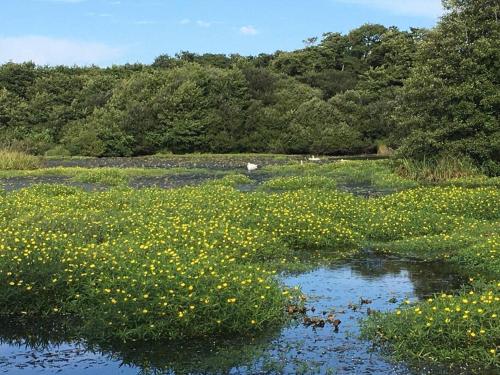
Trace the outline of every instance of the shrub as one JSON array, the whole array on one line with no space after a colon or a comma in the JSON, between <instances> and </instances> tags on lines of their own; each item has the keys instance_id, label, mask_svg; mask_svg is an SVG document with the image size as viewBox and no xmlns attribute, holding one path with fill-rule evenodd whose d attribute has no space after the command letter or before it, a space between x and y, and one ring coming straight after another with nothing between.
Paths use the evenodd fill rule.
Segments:
<instances>
[{"instance_id":1,"label":"shrub","mask_svg":"<svg viewBox=\"0 0 500 375\"><path fill-rule=\"evenodd\" d=\"M57 145L49 150L45 153L45 156L50 157L66 157L71 156L71 155L70 151L65 148L65 147L61 145Z\"/></svg>"}]
</instances>

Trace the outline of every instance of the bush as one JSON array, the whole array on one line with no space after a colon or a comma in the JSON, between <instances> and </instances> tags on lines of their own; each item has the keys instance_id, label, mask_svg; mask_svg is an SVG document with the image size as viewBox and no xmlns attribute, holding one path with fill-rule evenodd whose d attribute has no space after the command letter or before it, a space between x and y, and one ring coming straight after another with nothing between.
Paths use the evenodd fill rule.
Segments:
<instances>
[{"instance_id":1,"label":"bush","mask_svg":"<svg viewBox=\"0 0 500 375\"><path fill-rule=\"evenodd\" d=\"M71 155L70 151L63 146L62 145L58 145L48 150L45 154L45 156L50 157L66 157L71 156Z\"/></svg>"},{"instance_id":2,"label":"bush","mask_svg":"<svg viewBox=\"0 0 500 375\"><path fill-rule=\"evenodd\" d=\"M35 169L40 167L40 158L35 156L24 153L24 152L6 149L0 149L0 170L20 170Z\"/></svg>"}]
</instances>

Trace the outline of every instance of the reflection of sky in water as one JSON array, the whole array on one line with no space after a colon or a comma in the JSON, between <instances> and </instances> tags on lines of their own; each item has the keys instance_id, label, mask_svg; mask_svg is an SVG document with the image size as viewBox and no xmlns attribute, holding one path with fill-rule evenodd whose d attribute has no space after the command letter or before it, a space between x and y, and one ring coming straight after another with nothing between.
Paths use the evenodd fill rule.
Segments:
<instances>
[{"instance_id":1,"label":"reflection of sky in water","mask_svg":"<svg viewBox=\"0 0 500 375\"><path fill-rule=\"evenodd\" d=\"M399 262L370 260L355 262L349 265L318 269L298 276L288 276L283 279L285 284L291 286L300 285L304 293L309 296L307 303L308 308L315 307L315 312L308 311L308 315L325 317L330 311L335 311L336 318L341 320L340 330L337 334L330 325L316 329L297 323L283 329L260 358L250 367L244 366L233 368L230 374L249 374L260 373L271 364L288 374L296 373L299 368L304 369L308 368L310 372L322 374L331 369L337 374L404 374L409 372L404 367L391 365L376 353L370 353L370 343L357 340L359 329L358 320L367 316L367 309L388 311L394 309L406 298L415 299L422 295L449 288L449 281L454 277L440 267L431 268L427 265L406 264ZM137 374L141 369L127 366L120 366L120 361L110 359L103 355L86 352L83 348L71 345L63 345L42 351L4 345L0 345L0 373L17 374ZM359 306L361 298L371 300L371 304ZM395 297L398 302L393 304L388 301ZM353 304L357 307L356 312L348 306Z\"/></svg>"},{"instance_id":2,"label":"reflection of sky in water","mask_svg":"<svg viewBox=\"0 0 500 375\"><path fill-rule=\"evenodd\" d=\"M56 347L52 347L44 351L39 351L28 349L22 346L16 347L5 345L0 345L0 373L13 374L53 374L57 373L64 374L86 375L95 374L137 374L139 370L128 367L120 367L120 362L116 361L111 361L99 354L95 354L90 352L86 352L83 348L69 344L64 344Z\"/></svg>"},{"instance_id":3,"label":"reflection of sky in water","mask_svg":"<svg viewBox=\"0 0 500 375\"><path fill-rule=\"evenodd\" d=\"M378 373L385 374L406 372L401 368L396 369L385 361L377 354L369 353L370 343L364 342L357 339L359 332L358 319L366 317L367 308L386 311L394 308L398 305L387 302L394 297L400 301L405 298L415 298L414 289L409 277L409 273L403 269L400 273L374 277L361 276L349 267L333 269L322 269L297 277L291 277L284 280L287 285L295 285L300 284L304 293L310 297L307 306L315 308L315 312L310 314L317 316L323 316L333 310L337 318L342 321L339 332L335 333L332 327L328 325L323 328L315 329L299 325L284 330L277 341L282 348L288 344L302 340L303 344L297 349L289 352L288 356L291 362L295 360L306 360L315 362L317 366L321 366L323 373L328 368L334 368L337 373L348 373L352 374L367 373ZM361 298L372 300L371 304L359 306ZM356 312L349 308L350 304L356 306Z\"/></svg>"}]
</instances>

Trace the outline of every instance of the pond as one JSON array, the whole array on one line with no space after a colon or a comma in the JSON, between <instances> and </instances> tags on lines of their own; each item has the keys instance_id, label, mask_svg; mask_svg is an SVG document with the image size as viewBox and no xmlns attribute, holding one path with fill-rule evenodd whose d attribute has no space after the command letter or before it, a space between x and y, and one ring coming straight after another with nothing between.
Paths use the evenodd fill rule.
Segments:
<instances>
[{"instance_id":1,"label":"pond","mask_svg":"<svg viewBox=\"0 0 500 375\"><path fill-rule=\"evenodd\" d=\"M137 343L127 346L111 343L106 347L92 347L88 344L66 342L64 337L54 332L33 327L27 332L8 325L0 326L0 373L17 374L144 374L155 373L180 374L189 373L256 374L283 373L288 374L306 373L329 374L409 374L411 370L400 364L393 364L373 350L370 343L359 339L359 322L373 310L386 311L394 310L407 299L413 301L424 298L435 292L454 290L464 281L451 269L441 264L420 263L375 257L366 253L363 259L356 259L341 263L334 262L305 273L281 276L287 286L299 285L306 295L307 318L300 316L293 322L285 327L254 338L238 338L225 342L179 343L166 345ZM327 319L330 314L341 321L336 331L329 323L322 328L304 324L304 319Z\"/></svg>"}]
</instances>

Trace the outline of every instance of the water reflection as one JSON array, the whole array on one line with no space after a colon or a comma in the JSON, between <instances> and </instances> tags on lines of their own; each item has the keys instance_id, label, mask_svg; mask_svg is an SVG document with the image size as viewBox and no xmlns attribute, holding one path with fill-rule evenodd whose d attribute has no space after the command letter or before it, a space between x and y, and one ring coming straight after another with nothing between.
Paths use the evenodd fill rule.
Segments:
<instances>
[{"instance_id":1,"label":"water reflection","mask_svg":"<svg viewBox=\"0 0 500 375\"><path fill-rule=\"evenodd\" d=\"M330 313L342 321L338 333L329 324L323 328L304 327L301 318L284 328L269 332L257 338L238 338L228 341L214 341L161 344L131 343L127 345L112 343L101 346L78 342L58 326L34 324L19 326L0 321L0 371L12 374L50 374L55 373L70 374L161 374L210 373L222 374L299 373L374 374L406 374L410 371L402 365L395 366L371 351L371 343L358 340L359 320L366 317L369 310L388 311L394 309L405 299L416 300L442 290L451 290L458 287L462 281L453 270L439 264L415 263L370 257L341 264L335 263L301 274L283 277L283 282L288 286L300 285L307 296L308 316L325 317ZM361 299L370 302L362 304Z\"/></svg>"}]
</instances>

